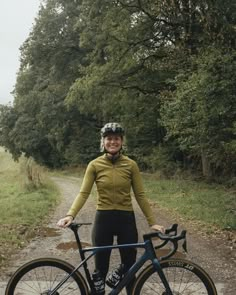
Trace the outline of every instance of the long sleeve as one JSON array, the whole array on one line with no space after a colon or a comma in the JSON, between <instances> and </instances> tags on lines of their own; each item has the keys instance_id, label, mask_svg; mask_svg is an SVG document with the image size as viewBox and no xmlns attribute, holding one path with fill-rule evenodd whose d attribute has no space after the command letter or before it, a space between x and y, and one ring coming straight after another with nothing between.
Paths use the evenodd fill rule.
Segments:
<instances>
[{"instance_id":1,"label":"long sleeve","mask_svg":"<svg viewBox=\"0 0 236 295\"><path fill-rule=\"evenodd\" d=\"M82 183L81 188L79 193L72 204L71 207L68 212L67 215L72 215L74 218L81 209L87 200L91 192L95 179L95 169L92 163L90 162L87 167Z\"/></svg>"},{"instance_id":2,"label":"long sleeve","mask_svg":"<svg viewBox=\"0 0 236 295\"><path fill-rule=\"evenodd\" d=\"M137 202L146 218L148 223L150 226L156 223L155 220L153 213L147 198L144 191L143 183L141 175L138 167L135 161L134 164L132 168L132 188Z\"/></svg>"}]
</instances>

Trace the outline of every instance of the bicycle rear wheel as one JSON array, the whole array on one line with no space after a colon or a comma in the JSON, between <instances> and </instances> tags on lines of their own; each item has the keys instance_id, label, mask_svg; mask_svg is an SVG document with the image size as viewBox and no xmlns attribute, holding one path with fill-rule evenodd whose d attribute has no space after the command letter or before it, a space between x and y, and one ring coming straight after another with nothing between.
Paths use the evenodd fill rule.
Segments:
<instances>
[{"instance_id":1,"label":"bicycle rear wheel","mask_svg":"<svg viewBox=\"0 0 236 295\"><path fill-rule=\"evenodd\" d=\"M189 261L180 259L169 259L171 260L162 261L161 266L172 291L173 295L189 295L193 294L198 295L206 295L204 294L213 295L218 295L214 284L212 280L206 272L202 268L195 264ZM168 295L158 275L154 269L153 265L149 265L141 272L136 281L131 295L144 294L153 294Z\"/></svg>"},{"instance_id":2,"label":"bicycle rear wheel","mask_svg":"<svg viewBox=\"0 0 236 295\"><path fill-rule=\"evenodd\" d=\"M9 281L6 290L5 295L17 295L42 294L46 295L51 293L49 292L54 289L58 284L61 281L69 274L73 271L74 267L66 262L58 259L50 258L42 258L40 259L33 260L19 268L13 275ZM79 272L75 272L57 291L55 294L78 294L87 295L89 292L84 278Z\"/></svg>"}]
</instances>

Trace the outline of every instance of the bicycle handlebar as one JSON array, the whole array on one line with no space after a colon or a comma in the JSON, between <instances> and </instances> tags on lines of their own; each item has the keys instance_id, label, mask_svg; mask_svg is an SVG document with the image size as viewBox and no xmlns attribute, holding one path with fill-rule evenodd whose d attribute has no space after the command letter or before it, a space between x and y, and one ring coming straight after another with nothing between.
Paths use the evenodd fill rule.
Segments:
<instances>
[{"instance_id":1,"label":"bicycle handlebar","mask_svg":"<svg viewBox=\"0 0 236 295\"><path fill-rule=\"evenodd\" d=\"M78 229L79 228L83 225L90 225L93 223L78 223L72 222L68 227L73 231L77 231Z\"/></svg>"},{"instance_id":2,"label":"bicycle handlebar","mask_svg":"<svg viewBox=\"0 0 236 295\"><path fill-rule=\"evenodd\" d=\"M184 240L183 241L182 247L186 253L187 251L186 231L187 230L183 230L180 234L177 235L177 232L178 224L173 224L172 227L169 228L165 230L165 234L162 234L164 233L158 231L143 235L144 239L145 240L149 240L156 237L163 241L162 243L156 246L154 246L155 249L159 249L163 247L169 242L171 242L173 246L173 247L168 254L162 257L160 257L160 260L163 260L168 258L172 256L177 252L178 248L178 243L180 240Z\"/></svg>"},{"instance_id":3,"label":"bicycle handlebar","mask_svg":"<svg viewBox=\"0 0 236 295\"><path fill-rule=\"evenodd\" d=\"M179 235L175 235L165 234L167 233L163 234L163 233L159 231L146 234L143 235L145 241L146 240L151 239L157 237L164 241L177 241L185 238L186 236L186 230L183 230Z\"/></svg>"}]
</instances>

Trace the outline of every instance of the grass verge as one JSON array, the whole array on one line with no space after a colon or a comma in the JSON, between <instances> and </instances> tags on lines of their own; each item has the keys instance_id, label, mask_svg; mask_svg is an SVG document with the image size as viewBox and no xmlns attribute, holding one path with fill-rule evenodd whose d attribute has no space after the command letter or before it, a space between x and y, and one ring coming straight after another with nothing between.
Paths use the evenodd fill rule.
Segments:
<instances>
[{"instance_id":1,"label":"grass verge","mask_svg":"<svg viewBox=\"0 0 236 295\"><path fill-rule=\"evenodd\" d=\"M177 214L187 220L193 220L206 225L219 228L219 229L236 230L236 194L234 189L226 189L222 186L214 184L208 184L201 182L197 182L189 180L172 180L158 179L158 177L154 175L149 175L145 174L144 177L145 186L147 193L151 200L155 201L161 207L171 210L173 214Z\"/></svg>"},{"instance_id":2,"label":"grass verge","mask_svg":"<svg viewBox=\"0 0 236 295\"><path fill-rule=\"evenodd\" d=\"M41 176L42 182L36 187L25 183L25 176L22 170L24 159L23 159L18 163L14 162L9 154L0 149L0 181L1 185L0 196L0 265L3 265L5 261L13 251L24 246L30 238L32 238L35 234L39 225L45 220L45 218L59 201L59 193L57 189L47 176L45 170L42 178ZM37 166L37 174L39 173Z\"/></svg>"}]
</instances>

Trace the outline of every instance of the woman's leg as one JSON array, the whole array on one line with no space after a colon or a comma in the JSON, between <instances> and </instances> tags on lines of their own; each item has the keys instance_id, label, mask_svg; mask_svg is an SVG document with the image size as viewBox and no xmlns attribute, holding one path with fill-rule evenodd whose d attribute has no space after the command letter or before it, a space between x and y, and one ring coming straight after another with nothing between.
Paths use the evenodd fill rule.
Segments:
<instances>
[{"instance_id":1,"label":"woman's leg","mask_svg":"<svg viewBox=\"0 0 236 295\"><path fill-rule=\"evenodd\" d=\"M118 244L126 244L137 243L138 241L138 234L136 225L135 216L133 212L127 212L121 211L120 216L121 219L119 223L119 230L117 236L117 240ZM121 261L124 266L124 272L127 272L135 262L136 260L137 253L137 249L130 247L131 248L126 248L120 249ZM133 284L135 280L135 277L127 286L126 288L127 294L130 294L131 289Z\"/></svg>"},{"instance_id":2,"label":"woman's leg","mask_svg":"<svg viewBox=\"0 0 236 295\"><path fill-rule=\"evenodd\" d=\"M117 240L118 244L126 244L137 243L138 239L138 234L136 224L135 217L133 212L125 211L120 211L119 214L119 222L117 222ZM131 247L130 248L126 248L120 249L121 260L125 267L125 271L126 271L135 263L136 259L137 251L135 248Z\"/></svg>"},{"instance_id":3,"label":"woman's leg","mask_svg":"<svg viewBox=\"0 0 236 295\"><path fill-rule=\"evenodd\" d=\"M112 211L102 211L102 210L96 212L95 220L92 232L92 242L94 246L103 246L112 245L113 243L112 224L111 219ZM97 253L95 256L95 264L96 270L99 270L104 278L105 280L109 267L109 262L110 258L111 250L105 250L107 251L102 251Z\"/></svg>"}]
</instances>

